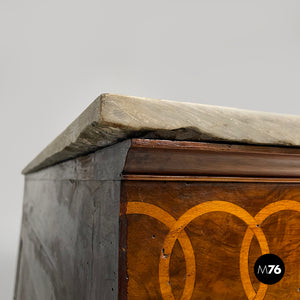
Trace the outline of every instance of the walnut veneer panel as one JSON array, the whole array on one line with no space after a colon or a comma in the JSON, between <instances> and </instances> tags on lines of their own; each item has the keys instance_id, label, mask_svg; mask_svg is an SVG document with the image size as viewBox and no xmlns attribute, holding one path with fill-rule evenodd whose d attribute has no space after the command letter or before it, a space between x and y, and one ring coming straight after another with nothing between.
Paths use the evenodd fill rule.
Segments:
<instances>
[{"instance_id":1,"label":"walnut veneer panel","mask_svg":"<svg viewBox=\"0 0 300 300\"><path fill-rule=\"evenodd\" d=\"M300 188L299 184L244 183L174 182L132 181L125 181L122 187L121 233L120 256L120 290L119 299L204 299L208 300L259 299L271 300L278 299L300 299ZM261 285L254 276L253 267L257 258L268 251L281 257L285 263L286 273L279 283L269 286ZM249 256L247 249L249 245Z\"/></svg>"}]
</instances>

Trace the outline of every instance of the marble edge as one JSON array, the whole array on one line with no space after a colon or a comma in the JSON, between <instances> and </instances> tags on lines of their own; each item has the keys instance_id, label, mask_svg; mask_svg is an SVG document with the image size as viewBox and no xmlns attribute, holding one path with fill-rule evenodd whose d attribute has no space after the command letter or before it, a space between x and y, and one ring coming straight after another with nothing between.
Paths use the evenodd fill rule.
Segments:
<instances>
[{"instance_id":1,"label":"marble edge","mask_svg":"<svg viewBox=\"0 0 300 300\"><path fill-rule=\"evenodd\" d=\"M270 113L194 103L134 97L106 93L99 96L51 143L24 168L22 173L26 174L34 172L66 160L90 153L102 148L132 137L143 137L179 140L202 141L216 141L261 145L284 146L300 146L300 116Z\"/></svg>"}]
</instances>

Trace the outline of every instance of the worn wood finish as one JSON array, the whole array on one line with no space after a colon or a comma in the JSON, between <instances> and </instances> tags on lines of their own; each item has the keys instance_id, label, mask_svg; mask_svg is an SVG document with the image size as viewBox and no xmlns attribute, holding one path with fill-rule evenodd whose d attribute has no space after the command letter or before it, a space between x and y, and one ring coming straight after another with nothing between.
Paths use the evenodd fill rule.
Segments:
<instances>
[{"instance_id":1,"label":"worn wood finish","mask_svg":"<svg viewBox=\"0 0 300 300\"><path fill-rule=\"evenodd\" d=\"M116 299L118 283L116 274L118 266L117 256L118 242L118 216L119 198L118 191L119 183L112 181L93 182L87 181L80 182L64 181L27 181L26 186L24 212L22 227L22 248L19 279L16 299L24 300L57 299L99 299L102 295L110 299ZM109 202L104 199L110 198Z\"/></svg>"},{"instance_id":2,"label":"worn wood finish","mask_svg":"<svg viewBox=\"0 0 300 300\"><path fill-rule=\"evenodd\" d=\"M76 160L63 163L26 176L22 227L17 280L14 300L80 300L118 299L118 275L119 223L120 193L121 175L130 141L125 141L118 144Z\"/></svg>"},{"instance_id":3,"label":"worn wood finish","mask_svg":"<svg viewBox=\"0 0 300 300\"><path fill-rule=\"evenodd\" d=\"M255 147L243 145L225 145L205 143L152 140L133 139L133 143L128 155L124 171L127 174L178 175L198 175L221 176L233 176L270 177L300 177L300 149L296 149L272 147Z\"/></svg>"},{"instance_id":4,"label":"worn wood finish","mask_svg":"<svg viewBox=\"0 0 300 300\"><path fill-rule=\"evenodd\" d=\"M81 156L76 159L66 161L66 162L58 164L53 168L50 167L33 173L27 174L25 178L32 180L78 180L82 181L89 180L121 180L125 160L127 156L127 152L131 145L131 140L126 140L115 145L104 148L89 155Z\"/></svg>"},{"instance_id":5,"label":"worn wood finish","mask_svg":"<svg viewBox=\"0 0 300 300\"><path fill-rule=\"evenodd\" d=\"M170 182L143 181L125 181L122 201L127 202L126 220L127 224L127 243L121 246L127 251L127 274L120 274L121 281L128 279L127 299L270 299L298 299L300 295L299 290L300 266L300 184L272 183ZM261 254L270 252L279 255L286 265L286 273L280 282L268 287L258 282L252 271L256 260ZM126 291L122 290L121 299L125 299Z\"/></svg>"}]
</instances>

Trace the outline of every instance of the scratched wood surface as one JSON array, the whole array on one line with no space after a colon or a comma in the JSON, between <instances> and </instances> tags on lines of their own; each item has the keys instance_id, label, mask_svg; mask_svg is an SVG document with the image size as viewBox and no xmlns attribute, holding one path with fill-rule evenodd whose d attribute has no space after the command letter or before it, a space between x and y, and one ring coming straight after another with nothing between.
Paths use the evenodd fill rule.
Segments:
<instances>
[{"instance_id":1,"label":"scratched wood surface","mask_svg":"<svg viewBox=\"0 0 300 300\"><path fill-rule=\"evenodd\" d=\"M22 226L14 300L118 300L118 268L119 238L119 217L121 174L128 149L131 141L125 141L82 157L53 166L26 176L25 184Z\"/></svg>"},{"instance_id":2,"label":"scratched wood surface","mask_svg":"<svg viewBox=\"0 0 300 300\"><path fill-rule=\"evenodd\" d=\"M246 183L150 181L124 181L122 187L121 234L123 238L120 242L120 264L127 264L127 271L124 267L119 269L119 299L214 299L264 299L268 300L279 299L300 299L300 201L300 184L275 183ZM257 258L268 250L282 258L285 264L286 272L282 280L276 284L267 287L259 283L253 272L254 264Z\"/></svg>"}]
</instances>

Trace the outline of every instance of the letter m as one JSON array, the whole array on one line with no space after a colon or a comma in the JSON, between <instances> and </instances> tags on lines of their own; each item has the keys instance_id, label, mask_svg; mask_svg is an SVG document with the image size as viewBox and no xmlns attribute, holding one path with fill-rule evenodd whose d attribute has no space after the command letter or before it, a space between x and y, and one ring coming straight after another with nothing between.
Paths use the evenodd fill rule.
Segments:
<instances>
[{"instance_id":1,"label":"letter m","mask_svg":"<svg viewBox=\"0 0 300 300\"><path fill-rule=\"evenodd\" d=\"M265 271L267 275L268 273L267 267L266 264L262 270L262 268L259 264L257 273L258 275L260 271L263 275L264 273Z\"/></svg>"}]
</instances>

